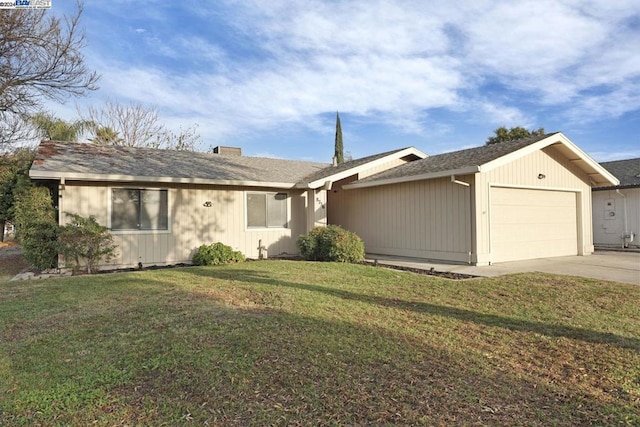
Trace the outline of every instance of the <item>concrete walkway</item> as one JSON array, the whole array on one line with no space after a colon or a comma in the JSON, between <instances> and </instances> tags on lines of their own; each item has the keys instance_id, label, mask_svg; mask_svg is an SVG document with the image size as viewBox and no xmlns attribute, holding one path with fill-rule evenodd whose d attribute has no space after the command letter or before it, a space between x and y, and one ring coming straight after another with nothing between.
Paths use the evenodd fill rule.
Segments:
<instances>
[{"instance_id":1,"label":"concrete walkway","mask_svg":"<svg viewBox=\"0 0 640 427\"><path fill-rule=\"evenodd\" d=\"M423 269L428 270L432 268L436 271L457 273L485 277L491 277L524 272L538 272L568 275L640 285L640 252L629 252L597 251L591 256L573 256L549 258L501 263L482 267L457 264L450 264L426 260L368 254L367 260L372 261L376 260L380 264Z\"/></svg>"}]
</instances>

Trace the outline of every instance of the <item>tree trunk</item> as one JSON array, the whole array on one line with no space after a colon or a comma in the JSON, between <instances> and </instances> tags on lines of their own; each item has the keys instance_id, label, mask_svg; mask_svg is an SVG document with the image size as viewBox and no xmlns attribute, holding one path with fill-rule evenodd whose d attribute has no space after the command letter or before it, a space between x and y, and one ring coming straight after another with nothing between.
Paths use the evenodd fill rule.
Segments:
<instances>
[{"instance_id":1,"label":"tree trunk","mask_svg":"<svg viewBox=\"0 0 640 427\"><path fill-rule=\"evenodd\" d=\"M0 220L0 228L1 232L0 237L0 242L4 242L4 238L6 222L5 220Z\"/></svg>"}]
</instances>

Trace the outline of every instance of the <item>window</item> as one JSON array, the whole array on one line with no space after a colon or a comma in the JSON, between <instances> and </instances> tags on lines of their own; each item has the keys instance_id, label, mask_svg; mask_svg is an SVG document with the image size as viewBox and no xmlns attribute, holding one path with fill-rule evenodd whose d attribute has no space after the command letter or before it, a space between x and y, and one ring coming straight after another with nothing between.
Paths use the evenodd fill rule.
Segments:
<instances>
[{"instance_id":1,"label":"window","mask_svg":"<svg viewBox=\"0 0 640 427\"><path fill-rule=\"evenodd\" d=\"M247 228L287 228L287 193L246 193L247 219Z\"/></svg>"},{"instance_id":2,"label":"window","mask_svg":"<svg viewBox=\"0 0 640 427\"><path fill-rule=\"evenodd\" d=\"M120 189L112 189L111 230L168 230L168 201L167 190Z\"/></svg>"}]
</instances>

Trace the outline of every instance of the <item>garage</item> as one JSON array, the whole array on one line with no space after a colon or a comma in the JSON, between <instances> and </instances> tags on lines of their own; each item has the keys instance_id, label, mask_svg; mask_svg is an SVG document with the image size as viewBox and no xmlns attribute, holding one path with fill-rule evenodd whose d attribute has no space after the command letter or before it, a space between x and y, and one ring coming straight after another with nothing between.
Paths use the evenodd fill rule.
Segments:
<instances>
[{"instance_id":1,"label":"garage","mask_svg":"<svg viewBox=\"0 0 640 427\"><path fill-rule=\"evenodd\" d=\"M559 256L578 255L578 234L576 192L500 187L492 187L490 192L491 250L492 263Z\"/></svg>"},{"instance_id":2,"label":"garage","mask_svg":"<svg viewBox=\"0 0 640 427\"><path fill-rule=\"evenodd\" d=\"M594 252L591 222L591 187L619 181L560 132L550 134L434 155L408 162L374 174L365 173L344 183L335 182L328 197L328 203L337 214L329 216L331 221L357 233L362 238L368 253L480 265L512 261L563 256L588 255Z\"/></svg>"}]
</instances>

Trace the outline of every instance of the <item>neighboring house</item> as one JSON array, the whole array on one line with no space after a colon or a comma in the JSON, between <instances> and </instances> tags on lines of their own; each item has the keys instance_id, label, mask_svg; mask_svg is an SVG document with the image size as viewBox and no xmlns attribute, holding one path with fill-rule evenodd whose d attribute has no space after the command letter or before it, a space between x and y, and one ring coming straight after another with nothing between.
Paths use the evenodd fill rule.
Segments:
<instances>
[{"instance_id":1,"label":"neighboring house","mask_svg":"<svg viewBox=\"0 0 640 427\"><path fill-rule=\"evenodd\" d=\"M593 188L593 214L594 244L598 247L640 248L638 233L640 233L640 158L600 163L600 164L619 180L619 185Z\"/></svg>"},{"instance_id":2,"label":"neighboring house","mask_svg":"<svg viewBox=\"0 0 640 427\"><path fill-rule=\"evenodd\" d=\"M538 137L428 157L415 148L400 149L333 166L329 164L227 155L102 146L47 141L41 144L29 176L58 186L60 224L66 221L65 212L93 215L113 232L121 252L113 266L188 263L198 245L220 241L256 259L264 247L269 256L297 253L295 239L317 225L338 224L361 235L369 254L394 255L481 265L513 260L566 255L587 255L593 252L591 217L591 186L618 184L618 180L560 133Z\"/></svg>"}]
</instances>

